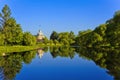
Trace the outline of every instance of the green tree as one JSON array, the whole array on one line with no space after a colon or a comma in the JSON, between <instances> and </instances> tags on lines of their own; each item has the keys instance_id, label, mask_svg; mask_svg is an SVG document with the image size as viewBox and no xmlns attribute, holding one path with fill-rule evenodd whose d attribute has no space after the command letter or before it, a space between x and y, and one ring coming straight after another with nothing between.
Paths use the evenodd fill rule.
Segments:
<instances>
[{"instance_id":1,"label":"green tree","mask_svg":"<svg viewBox=\"0 0 120 80\"><path fill-rule=\"evenodd\" d=\"M67 32L61 32L63 33L59 33L58 40L60 43L67 45L69 45L69 33Z\"/></svg>"},{"instance_id":2,"label":"green tree","mask_svg":"<svg viewBox=\"0 0 120 80\"><path fill-rule=\"evenodd\" d=\"M49 40L50 45L53 45L53 40Z\"/></svg>"},{"instance_id":3,"label":"green tree","mask_svg":"<svg viewBox=\"0 0 120 80\"><path fill-rule=\"evenodd\" d=\"M75 39L75 35L73 31L70 31L69 36L69 37L74 40Z\"/></svg>"},{"instance_id":4,"label":"green tree","mask_svg":"<svg viewBox=\"0 0 120 80\"><path fill-rule=\"evenodd\" d=\"M4 38L5 38L4 34L0 33L0 46L3 46L5 42L4 43Z\"/></svg>"},{"instance_id":5,"label":"green tree","mask_svg":"<svg viewBox=\"0 0 120 80\"><path fill-rule=\"evenodd\" d=\"M56 45L60 43L56 40L54 40L54 44L56 44Z\"/></svg>"},{"instance_id":6,"label":"green tree","mask_svg":"<svg viewBox=\"0 0 120 80\"><path fill-rule=\"evenodd\" d=\"M3 32L1 33L5 35L5 36L4 40L5 44L10 45L21 45L22 43L23 36L22 33L23 35L21 27L19 24L18 25L15 19L11 17L11 10L10 9L6 4L3 8L1 13L0 14L0 28L1 26L0 31Z\"/></svg>"},{"instance_id":7,"label":"green tree","mask_svg":"<svg viewBox=\"0 0 120 80\"><path fill-rule=\"evenodd\" d=\"M9 19L5 22L5 23L3 31L3 33L5 36L5 40L6 44L11 45L21 45L22 44L23 36L22 30L20 25L16 23L16 20L12 18L11 18Z\"/></svg>"},{"instance_id":8,"label":"green tree","mask_svg":"<svg viewBox=\"0 0 120 80\"><path fill-rule=\"evenodd\" d=\"M72 32L64 32L58 33L55 31L53 31L50 37L50 39L51 41L52 39L55 44L59 42L60 44L71 45L75 43L75 37L74 32L70 31Z\"/></svg>"},{"instance_id":9,"label":"green tree","mask_svg":"<svg viewBox=\"0 0 120 80\"><path fill-rule=\"evenodd\" d=\"M84 31L79 31L77 37L80 37L93 31L89 29Z\"/></svg>"},{"instance_id":10,"label":"green tree","mask_svg":"<svg viewBox=\"0 0 120 80\"><path fill-rule=\"evenodd\" d=\"M49 42L48 38L46 36L43 40L43 43L46 44Z\"/></svg>"},{"instance_id":11,"label":"green tree","mask_svg":"<svg viewBox=\"0 0 120 80\"><path fill-rule=\"evenodd\" d=\"M57 40L58 38L58 33L55 31L54 30L50 36L50 40Z\"/></svg>"},{"instance_id":12,"label":"green tree","mask_svg":"<svg viewBox=\"0 0 120 80\"><path fill-rule=\"evenodd\" d=\"M113 17L114 18L109 19L111 20L106 21L106 23L101 25L96 28L94 29L96 30L90 31L85 31L79 32L78 36L76 38L76 44L81 46L81 45L85 46L89 45L88 46L98 45L96 46L111 46L109 45L116 47L116 46L119 47L120 45L120 41L119 43L120 39L120 11L117 11Z\"/></svg>"},{"instance_id":13,"label":"green tree","mask_svg":"<svg viewBox=\"0 0 120 80\"><path fill-rule=\"evenodd\" d=\"M106 36L106 32L105 34L107 28L106 24L103 24L101 25L96 28L95 28L94 32L98 33L100 36L105 37Z\"/></svg>"},{"instance_id":14,"label":"green tree","mask_svg":"<svg viewBox=\"0 0 120 80\"><path fill-rule=\"evenodd\" d=\"M5 41L4 40L5 38L3 34L2 33L2 32L4 28L5 23L10 17L11 19L11 12L10 8L6 5L5 5L0 13L0 41L1 41L0 45L3 45Z\"/></svg>"},{"instance_id":15,"label":"green tree","mask_svg":"<svg viewBox=\"0 0 120 80\"><path fill-rule=\"evenodd\" d=\"M23 35L24 39L23 37L23 45L30 46L37 44L36 43L36 37L31 34L30 32L25 32Z\"/></svg>"},{"instance_id":16,"label":"green tree","mask_svg":"<svg viewBox=\"0 0 120 80\"><path fill-rule=\"evenodd\" d=\"M69 40L70 38L69 42L72 46L75 42L75 37L76 37L73 31L72 30L69 34Z\"/></svg>"},{"instance_id":17,"label":"green tree","mask_svg":"<svg viewBox=\"0 0 120 80\"><path fill-rule=\"evenodd\" d=\"M85 31L79 31L79 32L75 40L75 44L78 46L86 46L86 42L88 38L88 34L89 34L93 31L91 30L87 30Z\"/></svg>"},{"instance_id":18,"label":"green tree","mask_svg":"<svg viewBox=\"0 0 120 80\"><path fill-rule=\"evenodd\" d=\"M101 43L103 39L98 33L93 32L89 34L88 37L87 42L86 40L86 45L91 46L96 46L97 44L97 46L101 44L99 43Z\"/></svg>"},{"instance_id":19,"label":"green tree","mask_svg":"<svg viewBox=\"0 0 120 80\"><path fill-rule=\"evenodd\" d=\"M107 25L106 36L109 42L112 46L120 46L120 41L119 43L120 39L120 11L117 11L112 19L108 20L106 23Z\"/></svg>"},{"instance_id":20,"label":"green tree","mask_svg":"<svg viewBox=\"0 0 120 80\"><path fill-rule=\"evenodd\" d=\"M6 4L3 8L1 13L0 14L0 28L2 28L3 30L5 22L10 18L11 18L11 10L10 9Z\"/></svg>"},{"instance_id":21,"label":"green tree","mask_svg":"<svg viewBox=\"0 0 120 80\"><path fill-rule=\"evenodd\" d=\"M58 41L63 44L68 45L72 45L75 41L75 36L73 32L72 31L70 32L62 32L58 34Z\"/></svg>"}]
</instances>

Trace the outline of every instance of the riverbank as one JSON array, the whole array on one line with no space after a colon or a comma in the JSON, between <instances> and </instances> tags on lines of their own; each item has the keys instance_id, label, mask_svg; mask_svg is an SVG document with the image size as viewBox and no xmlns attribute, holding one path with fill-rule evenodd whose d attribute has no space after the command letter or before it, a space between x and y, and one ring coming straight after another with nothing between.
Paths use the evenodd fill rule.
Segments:
<instances>
[{"instance_id":1,"label":"riverbank","mask_svg":"<svg viewBox=\"0 0 120 80\"><path fill-rule=\"evenodd\" d=\"M4 53L15 52L20 52L33 50L45 47L52 46L63 46L60 44L37 44L39 45L29 46L0 46L0 53Z\"/></svg>"}]
</instances>

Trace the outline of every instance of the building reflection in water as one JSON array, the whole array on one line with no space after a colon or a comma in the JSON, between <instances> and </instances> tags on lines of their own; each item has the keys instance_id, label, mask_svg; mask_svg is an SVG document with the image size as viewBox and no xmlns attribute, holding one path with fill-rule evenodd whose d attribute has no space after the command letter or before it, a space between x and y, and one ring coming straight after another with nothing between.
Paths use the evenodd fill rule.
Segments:
<instances>
[{"instance_id":1,"label":"building reflection in water","mask_svg":"<svg viewBox=\"0 0 120 80\"><path fill-rule=\"evenodd\" d=\"M40 48L40 50L39 48L37 53L40 59L41 57L42 59L44 52L43 48Z\"/></svg>"},{"instance_id":2,"label":"building reflection in water","mask_svg":"<svg viewBox=\"0 0 120 80\"><path fill-rule=\"evenodd\" d=\"M6 54L4 53L2 53L2 56L6 56Z\"/></svg>"}]
</instances>

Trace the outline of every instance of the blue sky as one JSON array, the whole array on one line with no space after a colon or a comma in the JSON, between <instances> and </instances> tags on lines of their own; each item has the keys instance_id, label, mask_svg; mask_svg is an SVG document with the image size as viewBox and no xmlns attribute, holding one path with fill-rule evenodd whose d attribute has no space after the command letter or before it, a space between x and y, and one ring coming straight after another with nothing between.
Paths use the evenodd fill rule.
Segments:
<instances>
[{"instance_id":1,"label":"blue sky","mask_svg":"<svg viewBox=\"0 0 120 80\"><path fill-rule=\"evenodd\" d=\"M120 10L120 0L0 0L0 11L5 4L6 4L10 7L12 12L12 16L16 19L19 24L21 24L23 31L28 31L32 33L33 34L37 34L38 30L41 29L46 36L49 36L53 30L58 31L56 32L74 31L76 35L78 32L78 31L90 29L93 29L99 25L105 23L105 21L113 17L115 11Z\"/></svg>"}]
</instances>

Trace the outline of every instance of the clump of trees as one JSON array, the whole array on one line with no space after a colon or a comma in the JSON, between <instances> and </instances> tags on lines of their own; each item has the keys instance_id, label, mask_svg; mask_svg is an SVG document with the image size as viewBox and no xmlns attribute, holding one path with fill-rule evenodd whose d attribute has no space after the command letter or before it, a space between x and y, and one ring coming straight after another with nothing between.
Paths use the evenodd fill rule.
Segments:
<instances>
[{"instance_id":1,"label":"clump of trees","mask_svg":"<svg viewBox=\"0 0 120 80\"><path fill-rule=\"evenodd\" d=\"M113 18L105 22L107 23L100 25L96 28L94 29L96 30L92 30L80 31L78 35L77 36L75 42L76 40L76 45L83 46L92 47L96 46L94 47L99 46L120 46L120 11L117 11L113 17Z\"/></svg>"},{"instance_id":2,"label":"clump of trees","mask_svg":"<svg viewBox=\"0 0 120 80\"><path fill-rule=\"evenodd\" d=\"M111 46L116 47L120 46L120 11L117 11L113 17L114 18L109 19L111 20L106 21L106 23L100 25L93 30L79 31L78 35L76 37L73 32L64 32L58 33L55 31L53 31L50 37L50 40L53 40L49 42L52 43L60 43L66 45L74 45L78 46L91 47L99 47L104 46L105 48L105 46L109 47Z\"/></svg>"},{"instance_id":3,"label":"clump of trees","mask_svg":"<svg viewBox=\"0 0 120 80\"><path fill-rule=\"evenodd\" d=\"M74 32L70 31L72 32L64 32L58 33L55 31L53 31L50 37L50 41L52 44L52 42L56 44L58 43L66 45L73 45L75 42L75 37Z\"/></svg>"},{"instance_id":4,"label":"clump of trees","mask_svg":"<svg viewBox=\"0 0 120 80\"><path fill-rule=\"evenodd\" d=\"M6 5L5 5L2 10L0 14L0 42L1 40L0 46L5 45L28 45L26 46L30 45L28 46L35 45L36 44L36 40L35 35L34 37L31 33L27 32L23 32L21 26L21 25L16 22L15 18L11 17L11 12L10 8Z\"/></svg>"},{"instance_id":5,"label":"clump of trees","mask_svg":"<svg viewBox=\"0 0 120 80\"><path fill-rule=\"evenodd\" d=\"M36 37L35 37L29 32L25 32L23 35L24 39L23 37L23 45L30 45L31 46L36 44Z\"/></svg>"}]
</instances>

